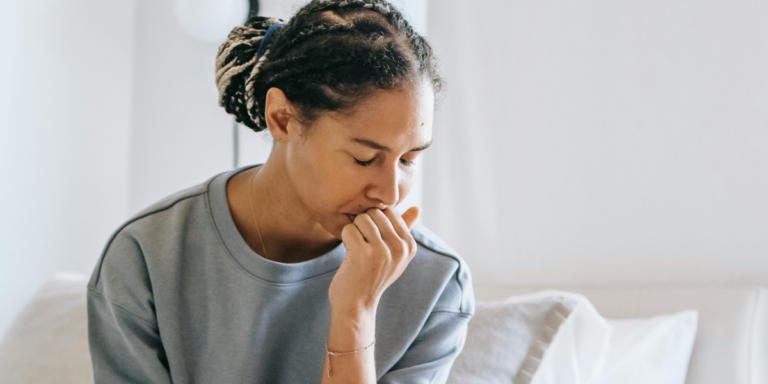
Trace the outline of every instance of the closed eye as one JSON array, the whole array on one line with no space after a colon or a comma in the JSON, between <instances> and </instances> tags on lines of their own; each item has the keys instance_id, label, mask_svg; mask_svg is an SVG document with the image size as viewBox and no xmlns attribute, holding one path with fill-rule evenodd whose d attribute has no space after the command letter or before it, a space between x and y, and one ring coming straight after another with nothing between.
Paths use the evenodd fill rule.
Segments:
<instances>
[{"instance_id":1,"label":"closed eye","mask_svg":"<svg viewBox=\"0 0 768 384\"><path fill-rule=\"evenodd\" d=\"M353 157L358 165L365 166L367 166L371 164L376 158L376 157L373 158L369 160L365 161L358 160L358 159Z\"/></svg>"},{"instance_id":2,"label":"closed eye","mask_svg":"<svg viewBox=\"0 0 768 384\"><path fill-rule=\"evenodd\" d=\"M358 159L353 157L353 158L358 165L363 166L367 166L373 163L376 159L376 157L366 161L362 161ZM404 165L408 166L412 166L415 162L416 161L409 161L404 159L400 159L400 160Z\"/></svg>"}]
</instances>

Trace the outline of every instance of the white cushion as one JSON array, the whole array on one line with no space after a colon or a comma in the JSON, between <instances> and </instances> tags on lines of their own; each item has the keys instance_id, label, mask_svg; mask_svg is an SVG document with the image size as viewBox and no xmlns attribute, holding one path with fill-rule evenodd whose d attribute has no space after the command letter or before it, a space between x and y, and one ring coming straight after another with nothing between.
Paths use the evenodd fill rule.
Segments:
<instances>
[{"instance_id":1,"label":"white cushion","mask_svg":"<svg viewBox=\"0 0 768 384\"><path fill-rule=\"evenodd\" d=\"M544 355L541 363L530 381L520 375L526 373L522 369L513 384L580 384L592 384L601 375L603 367L610 351L609 344L614 328L600 315L586 297L575 293L549 290L538 293L543 295L556 294L575 299L579 304L560 328Z\"/></svg>"},{"instance_id":2,"label":"white cushion","mask_svg":"<svg viewBox=\"0 0 768 384\"><path fill-rule=\"evenodd\" d=\"M556 373L561 357L567 355L574 356L576 363L570 373L560 369L559 374L578 378L593 376L604 356L611 327L599 316L586 298L580 295L556 291L542 291L534 294L514 297L492 302L476 301L475 315L468 325L467 338L462 352L454 363L447 383L504 383L529 384L536 372ZM560 352L549 353L553 346ZM576 384L581 381L568 381Z\"/></svg>"},{"instance_id":3,"label":"white cushion","mask_svg":"<svg viewBox=\"0 0 768 384\"><path fill-rule=\"evenodd\" d=\"M597 311L586 297L576 293L550 290L524 295L513 296L497 301L477 301L475 316L468 326L467 340L464 349L455 362L448 383L509 383L511 379L516 384L684 384L697 328L697 310L692 310L640 319L606 320Z\"/></svg>"},{"instance_id":4,"label":"white cushion","mask_svg":"<svg viewBox=\"0 0 768 384\"><path fill-rule=\"evenodd\" d=\"M610 340L610 350L603 372L594 384L684 384L697 329L697 310L687 310L681 312L640 319L607 320L615 328Z\"/></svg>"}]
</instances>

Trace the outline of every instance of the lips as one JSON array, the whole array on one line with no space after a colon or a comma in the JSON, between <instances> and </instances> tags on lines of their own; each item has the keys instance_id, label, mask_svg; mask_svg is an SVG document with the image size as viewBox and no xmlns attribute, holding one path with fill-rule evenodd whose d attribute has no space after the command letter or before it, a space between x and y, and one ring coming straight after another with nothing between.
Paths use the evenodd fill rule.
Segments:
<instances>
[{"instance_id":1,"label":"lips","mask_svg":"<svg viewBox=\"0 0 768 384\"><path fill-rule=\"evenodd\" d=\"M349 214L345 214L348 218L350 222L350 223L354 222L354 220L356 216L356 215Z\"/></svg>"}]
</instances>

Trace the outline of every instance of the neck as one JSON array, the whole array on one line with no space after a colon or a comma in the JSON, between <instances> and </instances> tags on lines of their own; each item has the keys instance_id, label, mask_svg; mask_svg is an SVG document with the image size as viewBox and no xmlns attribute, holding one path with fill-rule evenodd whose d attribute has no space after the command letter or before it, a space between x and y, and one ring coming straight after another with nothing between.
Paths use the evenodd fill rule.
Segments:
<instances>
[{"instance_id":1,"label":"neck","mask_svg":"<svg viewBox=\"0 0 768 384\"><path fill-rule=\"evenodd\" d=\"M266 163L258 167L236 174L227 185L227 193L231 212L237 228L247 243L255 252L268 259L284 263L297 263L318 257L326 253L341 242L315 221L291 184L284 158L273 151ZM266 250L265 256L259 237L260 231ZM253 204L253 214L251 210L251 197ZM254 223L254 213L258 227Z\"/></svg>"}]
</instances>

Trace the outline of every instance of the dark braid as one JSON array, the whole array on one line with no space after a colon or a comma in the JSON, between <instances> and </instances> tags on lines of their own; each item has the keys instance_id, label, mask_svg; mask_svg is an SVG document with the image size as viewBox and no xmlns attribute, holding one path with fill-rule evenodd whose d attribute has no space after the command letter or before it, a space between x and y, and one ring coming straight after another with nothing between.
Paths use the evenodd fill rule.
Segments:
<instances>
[{"instance_id":1,"label":"dark braid","mask_svg":"<svg viewBox=\"0 0 768 384\"><path fill-rule=\"evenodd\" d=\"M283 20L253 16L243 26L234 28L227 40L219 47L216 63L216 80L220 95L219 104L238 121L256 131L265 130L264 109L267 91L273 87L281 89L292 103L298 107L302 119L309 122L315 119L318 111L337 111L348 109L377 89L391 89L408 84L413 84L424 78L430 80L436 93L443 89L443 81L436 69L436 61L428 42L414 30L403 14L385 0L314 0L303 7L282 27L276 29L268 41L264 55L256 62L256 53L267 28Z\"/></svg>"}]
</instances>

